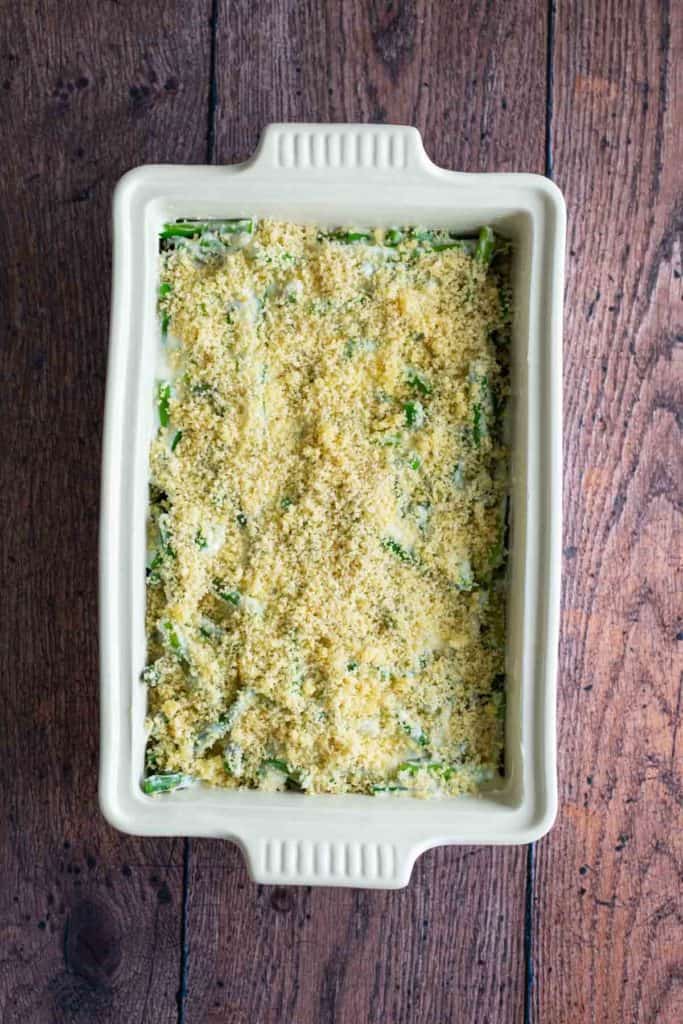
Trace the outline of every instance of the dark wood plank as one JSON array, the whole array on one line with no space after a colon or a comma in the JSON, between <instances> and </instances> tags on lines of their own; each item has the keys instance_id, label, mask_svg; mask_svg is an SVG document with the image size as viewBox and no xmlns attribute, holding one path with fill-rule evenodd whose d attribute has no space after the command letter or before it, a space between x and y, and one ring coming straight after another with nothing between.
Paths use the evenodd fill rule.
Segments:
<instances>
[{"instance_id":1,"label":"dark wood plank","mask_svg":"<svg viewBox=\"0 0 683 1024\"><path fill-rule=\"evenodd\" d=\"M149 160L203 161L208 88L209 4L155 3L88 5L50 1L37 5L3 4L0 16L0 119L4 135L0 230L4 248L0 268L3 400L1 405L0 566L4 610L0 618L0 744L5 772L0 794L0 1020L41 1024L175 1020L179 971L183 841L138 841L118 835L101 820L96 801L98 725L96 570L100 444L108 318L110 257L109 211L112 185L128 167Z\"/></svg>"},{"instance_id":2,"label":"dark wood plank","mask_svg":"<svg viewBox=\"0 0 683 1024\"><path fill-rule=\"evenodd\" d=\"M430 852L419 861L408 890L396 893L257 888L248 881L240 855L230 844L193 842L189 943L189 989L186 1013L188 1023L258 1021L262 1024L328 1024L374 1020L418 1024L449 1020L522 1021L525 850L453 849ZM428 152L436 160L460 169L543 169L545 102L545 3L505 4L493 14L485 2L459 6L455 20L452 5L427 3L369 4L266 3L256 6L243 0L220 7L217 42L216 160L223 163L245 158L252 152L264 124L277 120L414 122L422 131Z\"/></svg>"},{"instance_id":3,"label":"dark wood plank","mask_svg":"<svg viewBox=\"0 0 683 1024\"><path fill-rule=\"evenodd\" d=\"M569 203L570 221L566 327L566 501L564 600L559 706L562 809L558 826L538 849L535 906L537 964L534 1019L551 1023L625 1021L673 1024L683 1018L683 939L681 911L681 622L681 445L683 304L681 290L681 210L683 12L672 3L628 2L559 4L555 61L555 169Z\"/></svg>"}]
</instances>

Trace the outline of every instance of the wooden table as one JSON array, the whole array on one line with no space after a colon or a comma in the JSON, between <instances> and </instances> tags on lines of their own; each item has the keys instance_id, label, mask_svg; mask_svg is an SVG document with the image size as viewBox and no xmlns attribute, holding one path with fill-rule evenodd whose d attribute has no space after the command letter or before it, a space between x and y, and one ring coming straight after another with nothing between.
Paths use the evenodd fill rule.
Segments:
<instances>
[{"instance_id":1,"label":"wooden table","mask_svg":"<svg viewBox=\"0 0 683 1024\"><path fill-rule=\"evenodd\" d=\"M4 3L0 5L2 171L0 289L2 404L0 738L3 766L0 860L0 1020L5 1024L185 1021L189 1024L401 1024L675 1022L683 1020L681 921L681 605L682 226L683 8L665 0L472 0L466 3L237 0ZM534 848L448 848L423 855L406 890L392 893L254 887L239 852L227 842L134 839L115 833L99 816L96 797L98 731L96 567L100 444L107 341L111 187L126 168L145 162L231 163L251 154L263 125L272 120L381 121L417 124L434 161L461 170L546 172L564 189L569 209L565 352L565 517L559 705L560 816L554 831Z\"/></svg>"}]
</instances>

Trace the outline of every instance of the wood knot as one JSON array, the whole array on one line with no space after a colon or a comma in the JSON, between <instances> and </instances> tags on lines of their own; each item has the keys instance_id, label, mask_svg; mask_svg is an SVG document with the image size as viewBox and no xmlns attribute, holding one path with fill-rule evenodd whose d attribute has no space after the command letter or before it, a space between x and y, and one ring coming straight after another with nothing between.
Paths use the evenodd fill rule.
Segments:
<instances>
[{"instance_id":1,"label":"wood knot","mask_svg":"<svg viewBox=\"0 0 683 1024\"><path fill-rule=\"evenodd\" d=\"M106 983L113 977L121 961L121 935L118 923L106 906L90 901L84 901L75 905L67 918L64 937L64 958L67 969L72 973L97 984Z\"/></svg>"},{"instance_id":2,"label":"wood knot","mask_svg":"<svg viewBox=\"0 0 683 1024\"><path fill-rule=\"evenodd\" d=\"M286 888L282 887L276 887L272 893L270 899L271 907L276 911L280 913L286 913L292 910L294 903L294 896L292 892Z\"/></svg>"},{"instance_id":3,"label":"wood knot","mask_svg":"<svg viewBox=\"0 0 683 1024\"><path fill-rule=\"evenodd\" d=\"M397 80L402 69L411 62L414 53L417 18L414 2L388 3L382 0L371 3L369 14L371 31L376 52L386 66L393 81Z\"/></svg>"}]
</instances>

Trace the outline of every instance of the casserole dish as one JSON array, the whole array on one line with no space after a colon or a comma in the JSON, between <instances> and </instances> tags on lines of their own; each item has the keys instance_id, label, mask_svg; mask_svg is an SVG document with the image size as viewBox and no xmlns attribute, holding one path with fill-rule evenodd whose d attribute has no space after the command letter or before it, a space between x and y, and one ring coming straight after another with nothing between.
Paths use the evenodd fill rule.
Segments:
<instances>
[{"instance_id":1,"label":"casserole dish","mask_svg":"<svg viewBox=\"0 0 683 1024\"><path fill-rule=\"evenodd\" d=\"M99 791L102 813L115 828L141 835L194 835L229 839L241 845L254 881L278 884L315 884L394 888L407 884L415 858L428 847L450 843L525 844L549 829L556 813L555 706L561 523L561 328L565 219L564 201L556 187L544 177L521 174L462 174L438 168L426 156L417 129L399 126L290 124L267 127L254 157L244 164L226 167L145 166L123 176L114 195L114 253L111 331L105 419L100 544L101 753ZM158 280L158 232L162 223L178 218L233 218L250 215L328 226L418 224L472 234L486 223L514 243L511 429L511 522L506 650L507 690L505 777L503 784L479 795L429 801L352 795L316 796L196 787L157 797L146 796L139 787L144 765L146 690L140 679L146 652L144 615L149 443L154 429L153 396L159 340L156 300Z\"/></svg>"}]
</instances>

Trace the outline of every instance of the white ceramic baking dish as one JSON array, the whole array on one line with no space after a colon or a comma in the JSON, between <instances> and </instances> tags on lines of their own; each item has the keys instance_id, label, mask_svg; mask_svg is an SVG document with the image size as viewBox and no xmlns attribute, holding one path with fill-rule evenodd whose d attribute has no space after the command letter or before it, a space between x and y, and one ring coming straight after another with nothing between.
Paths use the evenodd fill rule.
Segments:
<instances>
[{"instance_id":1,"label":"white ceramic baking dish","mask_svg":"<svg viewBox=\"0 0 683 1024\"><path fill-rule=\"evenodd\" d=\"M394 888L407 884L416 856L438 844L512 844L534 841L548 830L556 815L555 688L559 601L561 513L561 343L565 209L560 191L544 177L524 174L464 174L438 168L427 158L417 129L397 126L280 124L267 127L254 158L237 166L142 166L123 176L116 189L113 206L114 250L111 332L105 418L100 548L101 753L99 791L102 813L117 829L143 835L189 835L231 839L243 848L252 877L259 882ZM146 693L139 676L146 660L144 623L148 449L153 430L153 387L159 332L157 319L158 231L162 222L180 217L227 218L254 214L325 225L428 225L469 233L488 223L514 241L514 319L512 373L512 513L507 655L506 779L504 785L482 796L435 800L362 796L303 796L294 793L228 792L202 786L157 797L144 796L140 788L144 760Z\"/></svg>"}]
</instances>

